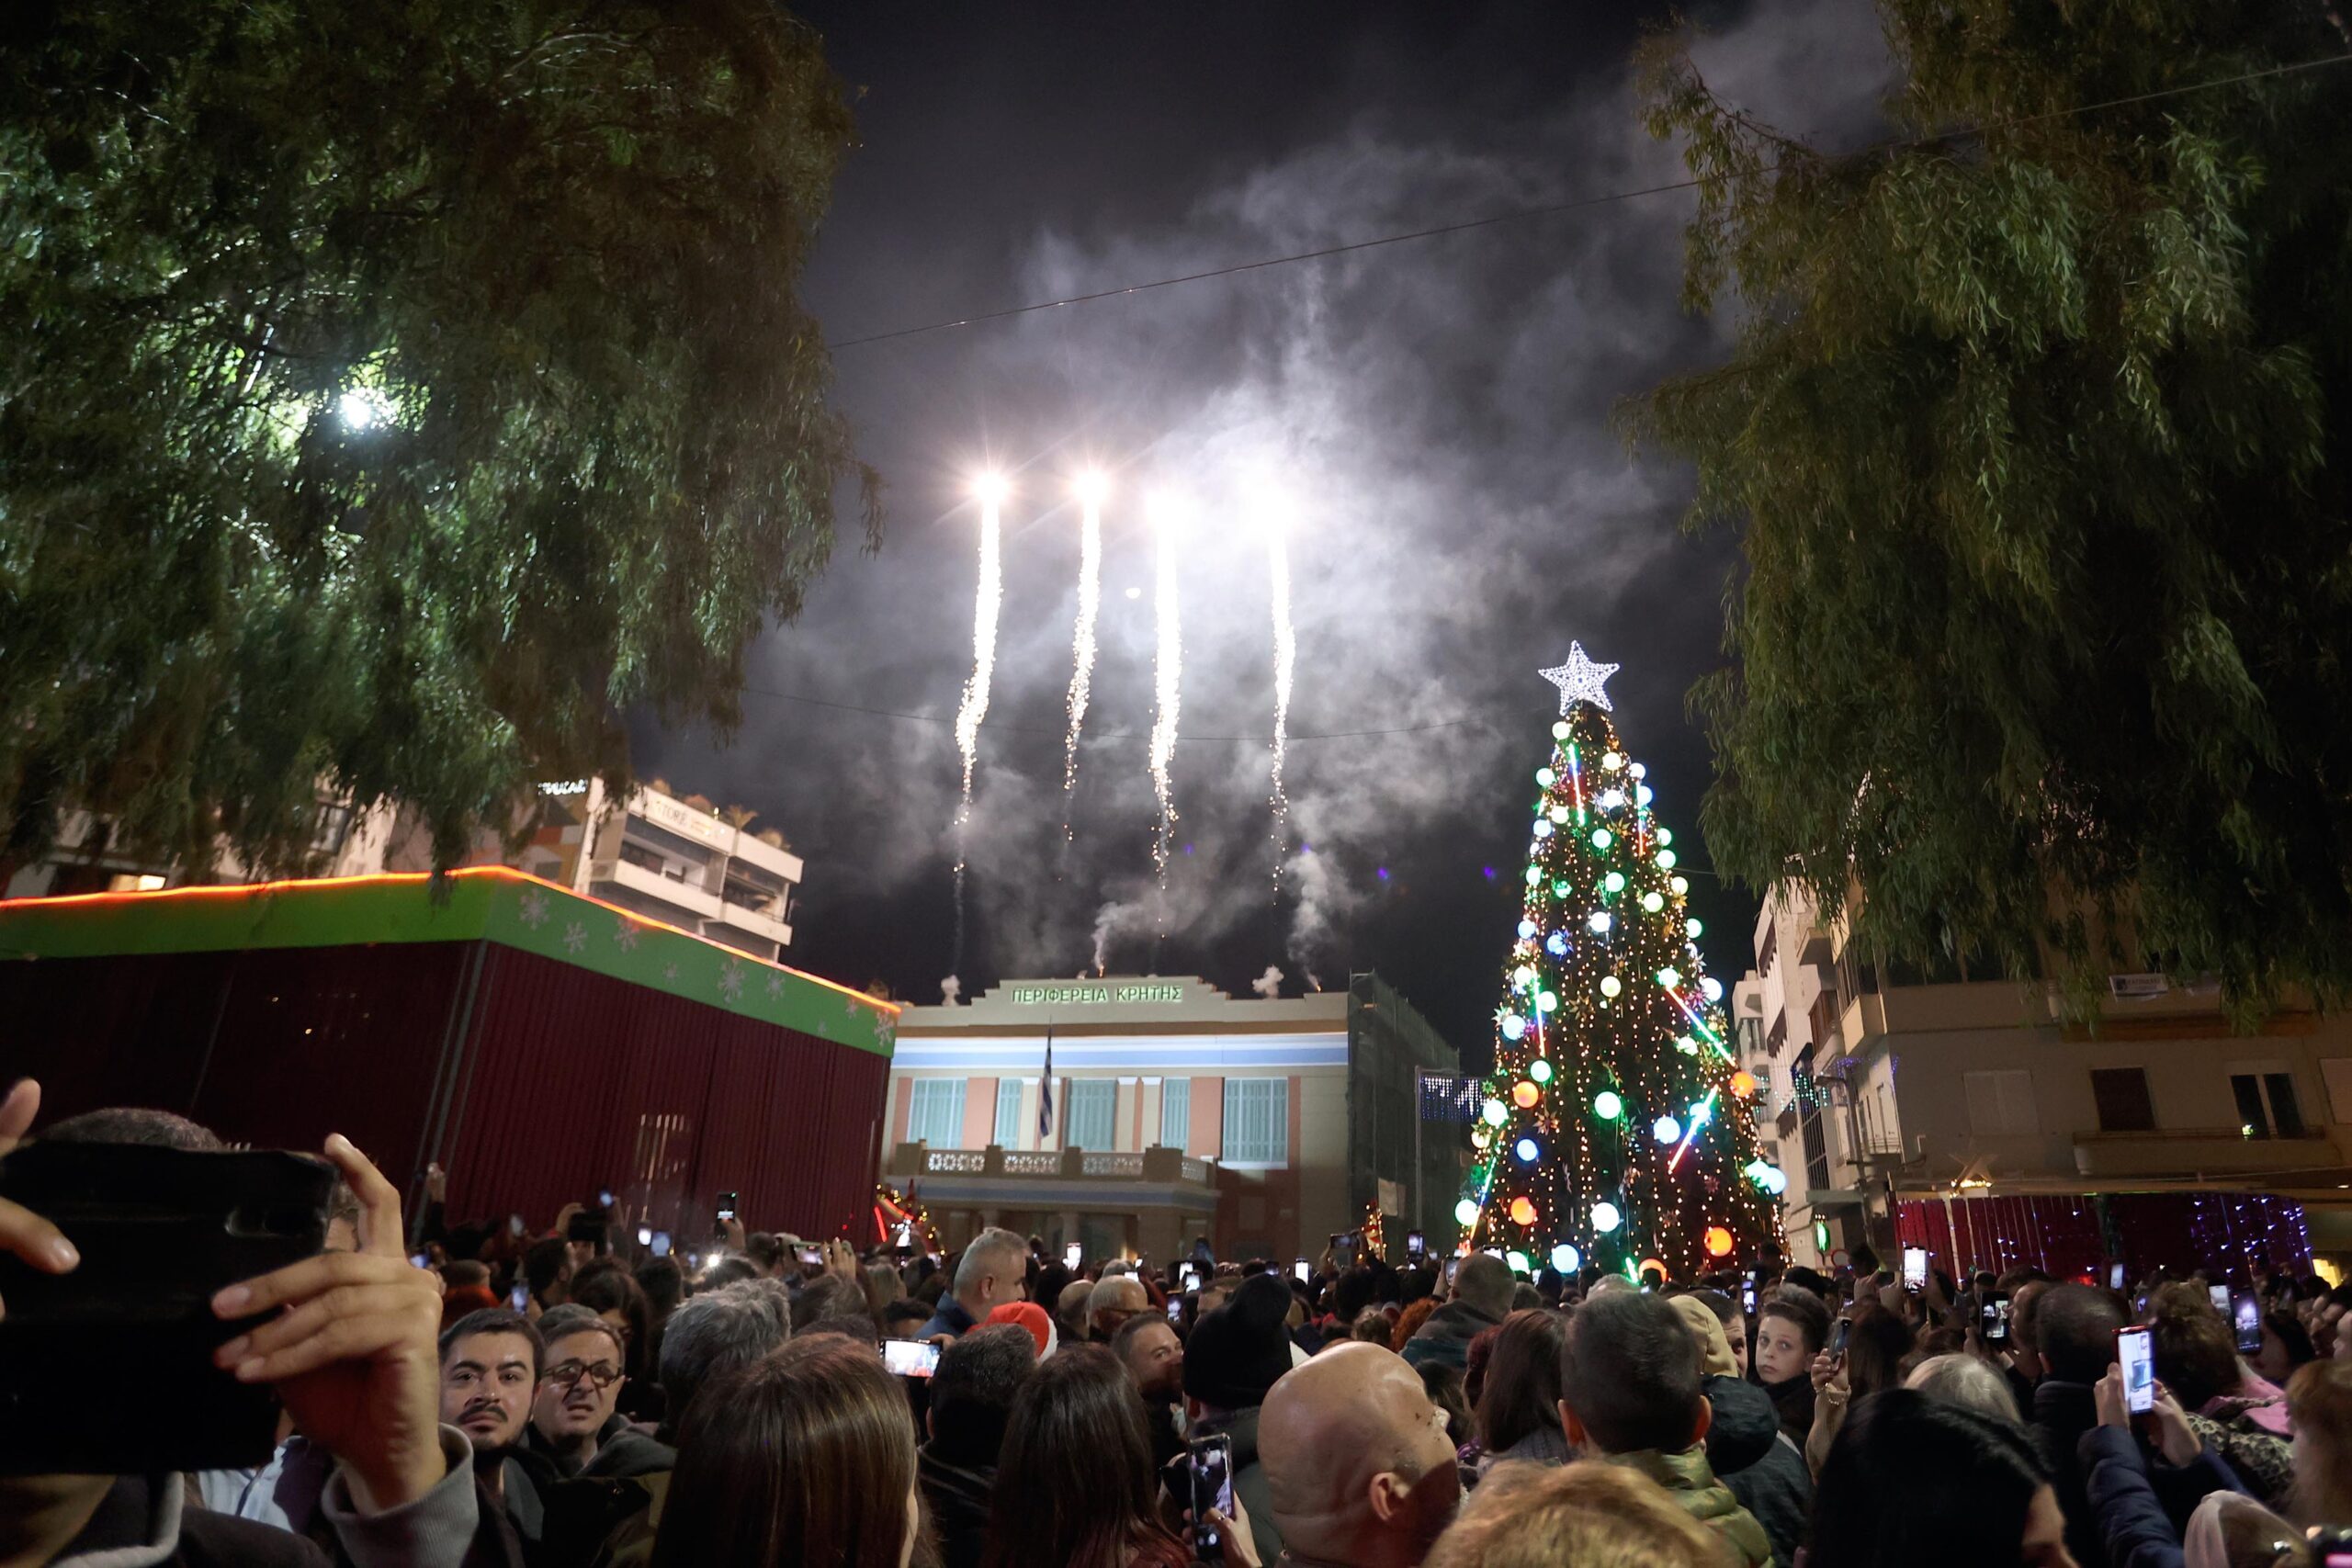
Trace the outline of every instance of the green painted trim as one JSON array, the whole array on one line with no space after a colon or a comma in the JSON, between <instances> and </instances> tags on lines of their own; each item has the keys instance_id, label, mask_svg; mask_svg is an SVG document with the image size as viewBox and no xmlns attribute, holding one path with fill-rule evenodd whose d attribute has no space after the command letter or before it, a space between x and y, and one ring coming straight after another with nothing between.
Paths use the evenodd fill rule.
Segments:
<instances>
[{"instance_id":1,"label":"green painted trim","mask_svg":"<svg viewBox=\"0 0 2352 1568\"><path fill-rule=\"evenodd\" d=\"M0 902L0 957L40 959L483 940L882 1056L891 1056L899 1008L784 966L764 962L504 867L477 867L451 872L437 893L422 874Z\"/></svg>"}]
</instances>

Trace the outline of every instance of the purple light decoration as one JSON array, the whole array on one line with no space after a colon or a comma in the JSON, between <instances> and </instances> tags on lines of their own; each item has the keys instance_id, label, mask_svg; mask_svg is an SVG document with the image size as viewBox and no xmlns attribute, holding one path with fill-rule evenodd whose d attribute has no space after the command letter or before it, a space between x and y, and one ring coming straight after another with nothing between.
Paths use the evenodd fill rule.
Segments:
<instances>
[{"instance_id":1,"label":"purple light decoration","mask_svg":"<svg viewBox=\"0 0 2352 1568\"><path fill-rule=\"evenodd\" d=\"M1388 880L1390 875L1388 868L1383 866L1377 868L1375 874L1378 879L1385 882Z\"/></svg>"},{"instance_id":2,"label":"purple light decoration","mask_svg":"<svg viewBox=\"0 0 2352 1568\"><path fill-rule=\"evenodd\" d=\"M1483 868L1483 874L1486 880L1494 881L1497 877L1497 870L1490 865Z\"/></svg>"}]
</instances>

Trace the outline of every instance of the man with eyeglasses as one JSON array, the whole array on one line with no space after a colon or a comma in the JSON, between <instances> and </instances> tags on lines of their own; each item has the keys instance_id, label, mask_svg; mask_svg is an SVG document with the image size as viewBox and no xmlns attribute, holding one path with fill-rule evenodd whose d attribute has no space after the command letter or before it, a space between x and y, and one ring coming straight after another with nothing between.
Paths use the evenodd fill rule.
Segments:
<instances>
[{"instance_id":1,"label":"man with eyeglasses","mask_svg":"<svg viewBox=\"0 0 2352 1568\"><path fill-rule=\"evenodd\" d=\"M584 1306L570 1305L550 1309L537 1325L546 1346L525 1443L527 1449L548 1461L559 1477L632 1477L673 1468L676 1451L630 1427L616 1408L625 1379L625 1349L614 1326Z\"/></svg>"}]
</instances>

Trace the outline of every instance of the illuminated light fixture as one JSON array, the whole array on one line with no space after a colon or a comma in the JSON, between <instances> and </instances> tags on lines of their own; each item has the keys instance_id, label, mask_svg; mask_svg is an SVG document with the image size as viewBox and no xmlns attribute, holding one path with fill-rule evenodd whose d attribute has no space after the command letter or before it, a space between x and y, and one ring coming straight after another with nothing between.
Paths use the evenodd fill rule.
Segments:
<instances>
[{"instance_id":1,"label":"illuminated light fixture","mask_svg":"<svg viewBox=\"0 0 2352 1568\"><path fill-rule=\"evenodd\" d=\"M1681 977L1679 971L1670 966L1660 968L1657 976L1657 983L1662 987L1668 989L1676 988L1680 983Z\"/></svg>"},{"instance_id":2,"label":"illuminated light fixture","mask_svg":"<svg viewBox=\"0 0 2352 1568\"><path fill-rule=\"evenodd\" d=\"M1568 950L1568 943L1565 934L1555 932L1544 943L1546 950L1555 956L1566 956Z\"/></svg>"},{"instance_id":3,"label":"illuminated light fixture","mask_svg":"<svg viewBox=\"0 0 2352 1568\"><path fill-rule=\"evenodd\" d=\"M1612 922L1610 914L1604 910L1596 910L1590 914L1588 919L1588 929L1596 933L1604 933L1609 931Z\"/></svg>"},{"instance_id":4,"label":"illuminated light fixture","mask_svg":"<svg viewBox=\"0 0 2352 1568\"><path fill-rule=\"evenodd\" d=\"M1528 1274L1533 1272L1528 1254L1522 1251L1513 1250L1508 1253L1506 1259L1508 1265L1518 1274Z\"/></svg>"},{"instance_id":5,"label":"illuminated light fixture","mask_svg":"<svg viewBox=\"0 0 2352 1568\"><path fill-rule=\"evenodd\" d=\"M1500 1127L1508 1118L1507 1109L1499 1100L1490 1099L1485 1102L1482 1112L1485 1120L1490 1126Z\"/></svg>"},{"instance_id":6,"label":"illuminated light fixture","mask_svg":"<svg viewBox=\"0 0 2352 1568\"><path fill-rule=\"evenodd\" d=\"M1744 1100L1752 1098L1758 1089L1758 1081L1751 1073L1743 1069L1734 1073L1730 1079L1730 1087L1736 1097Z\"/></svg>"},{"instance_id":7,"label":"illuminated light fixture","mask_svg":"<svg viewBox=\"0 0 2352 1568\"><path fill-rule=\"evenodd\" d=\"M1519 937L1523 940L1533 939L1538 933L1539 928L1533 920L1522 919L1516 930Z\"/></svg>"},{"instance_id":8,"label":"illuminated light fixture","mask_svg":"<svg viewBox=\"0 0 2352 1568\"><path fill-rule=\"evenodd\" d=\"M1630 765L1628 771L1631 776L1637 780L1645 778L1646 774L1645 765L1635 761Z\"/></svg>"},{"instance_id":9,"label":"illuminated light fixture","mask_svg":"<svg viewBox=\"0 0 2352 1568\"><path fill-rule=\"evenodd\" d=\"M1602 995L1611 998L1618 996L1623 991L1623 983L1615 975L1603 976L1598 986Z\"/></svg>"},{"instance_id":10,"label":"illuminated light fixture","mask_svg":"<svg viewBox=\"0 0 2352 1568\"><path fill-rule=\"evenodd\" d=\"M1465 1227L1474 1226L1479 1218L1480 1207L1475 1200L1464 1198L1458 1202L1454 1213L1457 1223Z\"/></svg>"},{"instance_id":11,"label":"illuminated light fixture","mask_svg":"<svg viewBox=\"0 0 2352 1568\"><path fill-rule=\"evenodd\" d=\"M1570 727L1564 719L1555 722L1551 731L1552 738L1557 740L1566 740L1570 733Z\"/></svg>"},{"instance_id":12,"label":"illuminated light fixture","mask_svg":"<svg viewBox=\"0 0 2352 1568\"><path fill-rule=\"evenodd\" d=\"M1768 1172L1762 1183L1770 1194L1778 1196L1785 1192L1788 1185L1788 1178L1784 1170L1778 1168L1768 1168Z\"/></svg>"},{"instance_id":13,"label":"illuminated light fixture","mask_svg":"<svg viewBox=\"0 0 2352 1568\"><path fill-rule=\"evenodd\" d=\"M1521 990L1525 988L1535 979L1535 971L1530 966L1521 964L1514 969L1511 976L1514 986Z\"/></svg>"},{"instance_id":14,"label":"illuminated light fixture","mask_svg":"<svg viewBox=\"0 0 2352 1568\"><path fill-rule=\"evenodd\" d=\"M972 492L975 498L986 505L1000 505L1009 493L1009 483L1002 475L991 470L977 476L972 484Z\"/></svg>"},{"instance_id":15,"label":"illuminated light fixture","mask_svg":"<svg viewBox=\"0 0 2352 1568\"><path fill-rule=\"evenodd\" d=\"M352 432L364 432L390 420L393 411L382 394L370 389L354 388L342 393L336 401L336 414L341 423Z\"/></svg>"},{"instance_id":16,"label":"illuminated light fixture","mask_svg":"<svg viewBox=\"0 0 2352 1568\"><path fill-rule=\"evenodd\" d=\"M1516 1042L1525 1034L1526 1021L1518 1014L1507 1014L1501 1021L1500 1030L1506 1040Z\"/></svg>"},{"instance_id":17,"label":"illuminated light fixture","mask_svg":"<svg viewBox=\"0 0 2352 1568\"><path fill-rule=\"evenodd\" d=\"M1593 1102L1594 1113L1606 1121L1615 1121L1622 1117L1624 1109L1623 1100L1615 1091L1605 1089L1595 1095Z\"/></svg>"},{"instance_id":18,"label":"illuminated light fixture","mask_svg":"<svg viewBox=\"0 0 2352 1568\"><path fill-rule=\"evenodd\" d=\"M1514 1146L1514 1153L1521 1163L1532 1163L1538 1157L1540 1151L1539 1145L1531 1137L1521 1137Z\"/></svg>"},{"instance_id":19,"label":"illuminated light fixture","mask_svg":"<svg viewBox=\"0 0 2352 1568\"><path fill-rule=\"evenodd\" d=\"M1564 1243L1555 1246L1552 1250L1551 1262L1554 1269L1563 1274L1574 1273L1580 1265L1581 1259L1577 1248L1571 1245Z\"/></svg>"},{"instance_id":20,"label":"illuminated light fixture","mask_svg":"<svg viewBox=\"0 0 2352 1568\"><path fill-rule=\"evenodd\" d=\"M1107 498L1109 484L1107 476L1099 469L1086 469L1078 474L1072 482L1072 492L1075 498L1085 505L1098 506Z\"/></svg>"},{"instance_id":21,"label":"illuminated light fixture","mask_svg":"<svg viewBox=\"0 0 2352 1568\"><path fill-rule=\"evenodd\" d=\"M1613 1233L1623 1222L1623 1216L1615 1205L1605 1201L1594 1204L1590 1212L1591 1220L1596 1232L1602 1234Z\"/></svg>"},{"instance_id":22,"label":"illuminated light fixture","mask_svg":"<svg viewBox=\"0 0 2352 1568\"><path fill-rule=\"evenodd\" d=\"M1703 933L1703 927L1701 921L1694 917L1690 919L1686 922L1686 931L1689 938L1696 939Z\"/></svg>"},{"instance_id":23,"label":"illuminated light fixture","mask_svg":"<svg viewBox=\"0 0 2352 1568\"><path fill-rule=\"evenodd\" d=\"M1713 1119L1712 1096L1708 1100L1694 1103L1690 1106L1688 1118L1689 1124L1694 1129L1708 1122Z\"/></svg>"},{"instance_id":24,"label":"illuminated light fixture","mask_svg":"<svg viewBox=\"0 0 2352 1568\"><path fill-rule=\"evenodd\" d=\"M1470 1137L1475 1148L1483 1150L1489 1146L1492 1139L1488 1130L1482 1125L1474 1127Z\"/></svg>"},{"instance_id":25,"label":"illuminated light fixture","mask_svg":"<svg viewBox=\"0 0 2352 1568\"><path fill-rule=\"evenodd\" d=\"M1703 1235L1703 1245L1709 1256L1719 1258L1728 1256L1732 1251L1735 1244L1733 1235L1727 1228L1719 1225L1708 1227Z\"/></svg>"},{"instance_id":26,"label":"illuminated light fixture","mask_svg":"<svg viewBox=\"0 0 2352 1568\"><path fill-rule=\"evenodd\" d=\"M1594 829L1590 836L1592 846L1599 851L1606 851L1613 840L1613 836L1610 829L1604 827Z\"/></svg>"},{"instance_id":27,"label":"illuminated light fixture","mask_svg":"<svg viewBox=\"0 0 2352 1568\"><path fill-rule=\"evenodd\" d=\"M1683 1130L1679 1121L1670 1115L1662 1115L1654 1122L1652 1130L1655 1140L1661 1145L1670 1145L1680 1141Z\"/></svg>"},{"instance_id":28,"label":"illuminated light fixture","mask_svg":"<svg viewBox=\"0 0 2352 1568\"><path fill-rule=\"evenodd\" d=\"M1541 879L1541 873L1538 867L1530 865L1525 872L1525 884L1532 888L1537 886Z\"/></svg>"},{"instance_id":29,"label":"illuminated light fixture","mask_svg":"<svg viewBox=\"0 0 2352 1568\"><path fill-rule=\"evenodd\" d=\"M1604 876L1602 885L1606 893L1612 894L1622 892L1626 885L1623 873L1611 870Z\"/></svg>"},{"instance_id":30,"label":"illuminated light fixture","mask_svg":"<svg viewBox=\"0 0 2352 1568\"><path fill-rule=\"evenodd\" d=\"M1512 1092L1513 1102L1521 1109L1532 1109L1540 1100L1541 1090L1533 1082L1522 1079L1514 1086Z\"/></svg>"},{"instance_id":31,"label":"illuminated light fixture","mask_svg":"<svg viewBox=\"0 0 2352 1568\"><path fill-rule=\"evenodd\" d=\"M1553 1066L1547 1058L1538 1057L1529 1065L1529 1077L1538 1084L1546 1084L1550 1082L1554 1075Z\"/></svg>"},{"instance_id":32,"label":"illuminated light fixture","mask_svg":"<svg viewBox=\"0 0 2352 1568\"><path fill-rule=\"evenodd\" d=\"M1539 786L1549 789L1556 783L1557 776L1554 770L1547 766L1539 769L1534 776Z\"/></svg>"},{"instance_id":33,"label":"illuminated light fixture","mask_svg":"<svg viewBox=\"0 0 2352 1568\"><path fill-rule=\"evenodd\" d=\"M1709 1003L1719 1002L1723 994L1723 988L1720 983L1710 976L1700 980L1700 989Z\"/></svg>"},{"instance_id":34,"label":"illuminated light fixture","mask_svg":"<svg viewBox=\"0 0 2352 1568\"><path fill-rule=\"evenodd\" d=\"M1614 810L1622 808L1625 804L1626 797L1622 790L1611 788L1601 793L1596 798L1596 805L1603 810Z\"/></svg>"},{"instance_id":35,"label":"illuminated light fixture","mask_svg":"<svg viewBox=\"0 0 2352 1568\"><path fill-rule=\"evenodd\" d=\"M1654 798L1653 793L1649 787L1645 784L1637 786L1635 793L1635 798L1637 805L1645 807L1650 805Z\"/></svg>"},{"instance_id":36,"label":"illuminated light fixture","mask_svg":"<svg viewBox=\"0 0 2352 1568\"><path fill-rule=\"evenodd\" d=\"M1556 1010L1558 1004L1558 998L1555 993L1545 989L1537 996L1537 1006L1540 1012L1547 1013Z\"/></svg>"},{"instance_id":37,"label":"illuminated light fixture","mask_svg":"<svg viewBox=\"0 0 2352 1568\"><path fill-rule=\"evenodd\" d=\"M1547 819L1539 818L1532 824L1532 837L1539 841L1551 836L1554 830L1554 825Z\"/></svg>"},{"instance_id":38,"label":"illuminated light fixture","mask_svg":"<svg viewBox=\"0 0 2352 1568\"><path fill-rule=\"evenodd\" d=\"M1697 1042L1690 1035L1686 1034L1678 1037L1674 1043L1677 1050L1688 1055L1695 1055L1697 1052Z\"/></svg>"},{"instance_id":39,"label":"illuminated light fixture","mask_svg":"<svg viewBox=\"0 0 2352 1568\"><path fill-rule=\"evenodd\" d=\"M1570 814L1567 807L1555 805L1550 808L1547 814L1550 820L1556 825L1564 825L1567 820Z\"/></svg>"},{"instance_id":40,"label":"illuminated light fixture","mask_svg":"<svg viewBox=\"0 0 2352 1568\"><path fill-rule=\"evenodd\" d=\"M1624 759L1618 753L1612 750L1604 754L1601 764L1604 771L1616 772L1624 765Z\"/></svg>"},{"instance_id":41,"label":"illuminated light fixture","mask_svg":"<svg viewBox=\"0 0 2352 1568\"><path fill-rule=\"evenodd\" d=\"M1654 914L1662 911L1664 901L1662 896L1653 889L1643 894L1641 902L1645 910Z\"/></svg>"},{"instance_id":42,"label":"illuminated light fixture","mask_svg":"<svg viewBox=\"0 0 2352 1568\"><path fill-rule=\"evenodd\" d=\"M1828 1228L1826 1222L1816 1221L1814 1225L1814 1236L1817 1251L1826 1261L1830 1252L1830 1237Z\"/></svg>"},{"instance_id":43,"label":"illuminated light fixture","mask_svg":"<svg viewBox=\"0 0 2352 1568\"><path fill-rule=\"evenodd\" d=\"M1669 886L1674 893L1679 896L1687 895L1690 886L1687 878L1678 875L1671 878L1669 882Z\"/></svg>"},{"instance_id":44,"label":"illuminated light fixture","mask_svg":"<svg viewBox=\"0 0 2352 1568\"><path fill-rule=\"evenodd\" d=\"M1656 857L1656 863L1660 868L1671 870L1677 863L1674 852L1669 849L1660 849Z\"/></svg>"},{"instance_id":45,"label":"illuminated light fixture","mask_svg":"<svg viewBox=\"0 0 2352 1568\"><path fill-rule=\"evenodd\" d=\"M1522 1195L1513 1198L1510 1205L1509 1213L1511 1222L1522 1227L1533 1225L1537 1216L1536 1207L1532 1199Z\"/></svg>"},{"instance_id":46,"label":"illuminated light fixture","mask_svg":"<svg viewBox=\"0 0 2352 1568\"><path fill-rule=\"evenodd\" d=\"M1670 829L1661 826L1656 829L1654 835L1657 842L1662 845L1670 845L1673 840L1673 835Z\"/></svg>"}]
</instances>

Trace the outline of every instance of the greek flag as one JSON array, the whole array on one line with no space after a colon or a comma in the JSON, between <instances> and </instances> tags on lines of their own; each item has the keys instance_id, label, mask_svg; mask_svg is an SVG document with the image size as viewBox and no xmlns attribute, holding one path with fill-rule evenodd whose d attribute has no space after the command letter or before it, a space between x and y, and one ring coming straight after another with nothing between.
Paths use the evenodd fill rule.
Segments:
<instances>
[{"instance_id":1,"label":"greek flag","mask_svg":"<svg viewBox=\"0 0 2352 1568\"><path fill-rule=\"evenodd\" d=\"M1045 1059L1040 1087L1037 1134L1040 1148L1051 1137L1054 1120L1054 1103L1051 1025L1046 1029Z\"/></svg>"}]
</instances>

